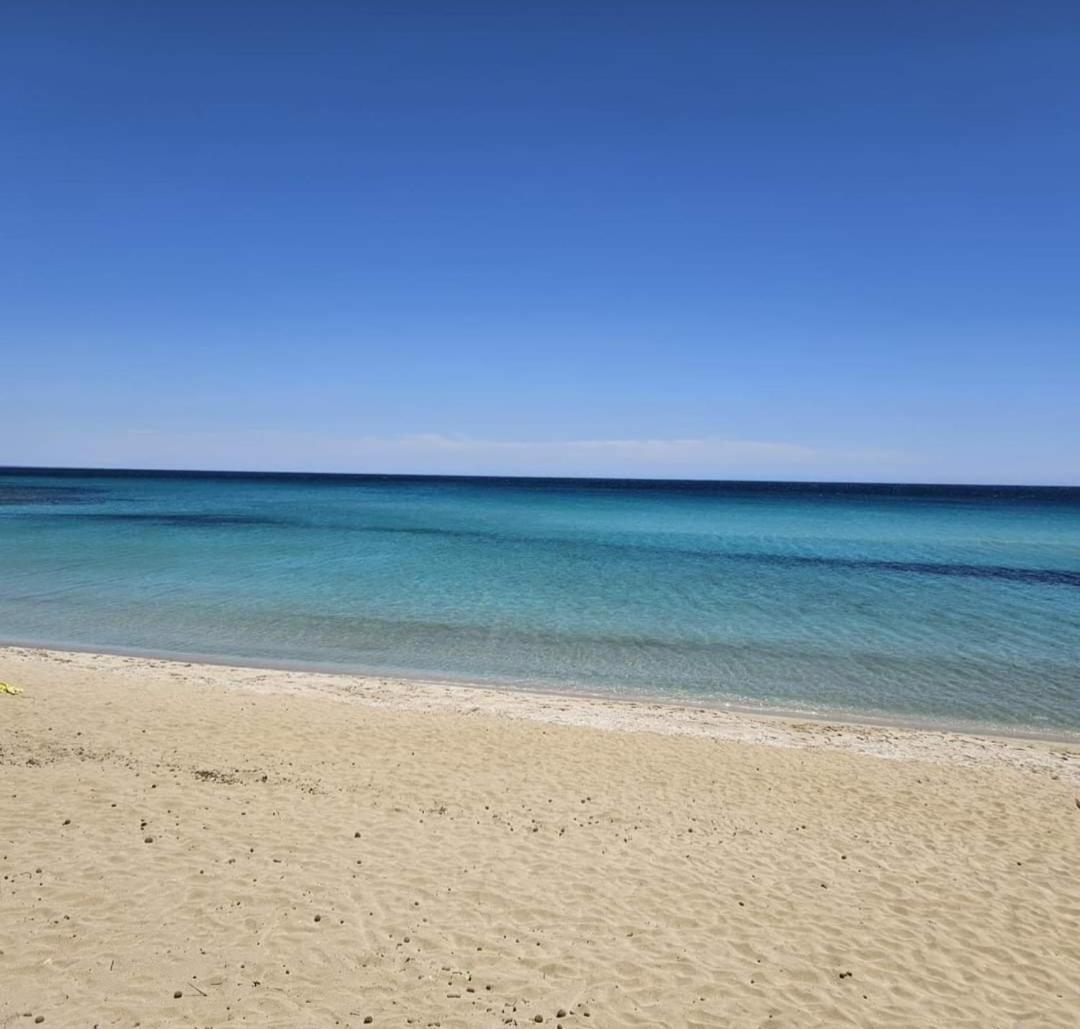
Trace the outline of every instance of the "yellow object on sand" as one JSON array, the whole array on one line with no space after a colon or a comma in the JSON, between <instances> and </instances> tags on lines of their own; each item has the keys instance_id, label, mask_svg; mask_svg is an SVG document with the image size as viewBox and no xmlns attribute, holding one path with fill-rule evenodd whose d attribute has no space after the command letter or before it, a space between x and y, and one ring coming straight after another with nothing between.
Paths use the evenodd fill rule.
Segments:
<instances>
[{"instance_id":1,"label":"yellow object on sand","mask_svg":"<svg viewBox=\"0 0 1080 1029\"><path fill-rule=\"evenodd\" d=\"M3 682L0 682L0 694L19 695L24 691L21 688L13 686Z\"/></svg>"}]
</instances>

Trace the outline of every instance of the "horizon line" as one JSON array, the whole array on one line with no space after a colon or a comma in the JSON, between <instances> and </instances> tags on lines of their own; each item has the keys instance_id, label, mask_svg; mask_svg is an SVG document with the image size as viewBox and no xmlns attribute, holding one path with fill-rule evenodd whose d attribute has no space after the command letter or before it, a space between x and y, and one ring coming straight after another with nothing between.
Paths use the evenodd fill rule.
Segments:
<instances>
[{"instance_id":1,"label":"horizon line","mask_svg":"<svg viewBox=\"0 0 1080 1029\"><path fill-rule=\"evenodd\" d=\"M676 477L540 475L522 473L506 474L326 471L267 469L161 468L141 467L58 465L14 465L0 464L0 474L22 474L61 473L229 477L282 477L303 478L372 479L508 480L595 483L600 482L735 485L777 485L855 487L862 486L895 487L1057 490L1080 491L1080 483L937 482L912 480L768 479Z\"/></svg>"}]
</instances>

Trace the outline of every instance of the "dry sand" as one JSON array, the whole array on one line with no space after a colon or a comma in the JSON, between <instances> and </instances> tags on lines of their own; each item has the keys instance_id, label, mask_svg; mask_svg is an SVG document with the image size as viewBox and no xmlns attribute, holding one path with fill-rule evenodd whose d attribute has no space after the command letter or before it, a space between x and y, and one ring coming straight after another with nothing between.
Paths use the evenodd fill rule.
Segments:
<instances>
[{"instance_id":1,"label":"dry sand","mask_svg":"<svg viewBox=\"0 0 1080 1029\"><path fill-rule=\"evenodd\" d=\"M691 710L338 676L0 648L0 678L25 688L22 696L0 696L0 1026L191 1025L554 1026L1074 1026L1080 1023L1080 755L1074 748L926 732L803 723Z\"/></svg>"}]
</instances>

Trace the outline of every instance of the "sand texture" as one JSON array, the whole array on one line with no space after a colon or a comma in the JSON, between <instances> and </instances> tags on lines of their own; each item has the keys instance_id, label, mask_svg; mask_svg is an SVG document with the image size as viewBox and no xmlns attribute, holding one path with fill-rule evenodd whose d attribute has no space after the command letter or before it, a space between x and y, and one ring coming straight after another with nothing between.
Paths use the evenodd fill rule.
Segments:
<instances>
[{"instance_id":1,"label":"sand texture","mask_svg":"<svg viewBox=\"0 0 1080 1029\"><path fill-rule=\"evenodd\" d=\"M1074 747L901 730L795 723L732 714L335 676L0 648L0 679L24 688L20 696L0 695L0 1026L355 1026L704 1026L1076 1026L1080 1020L1080 758Z\"/></svg>"}]
</instances>

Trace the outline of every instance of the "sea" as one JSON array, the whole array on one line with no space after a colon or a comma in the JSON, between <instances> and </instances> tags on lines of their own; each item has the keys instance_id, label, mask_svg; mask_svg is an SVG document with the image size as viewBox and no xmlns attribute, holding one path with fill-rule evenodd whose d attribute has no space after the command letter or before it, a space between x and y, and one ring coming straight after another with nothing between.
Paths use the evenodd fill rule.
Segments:
<instances>
[{"instance_id":1,"label":"sea","mask_svg":"<svg viewBox=\"0 0 1080 1029\"><path fill-rule=\"evenodd\" d=\"M497 686L986 731L1065 735L1080 731L1080 488L115 471L0 468L0 642L229 662L384 674Z\"/></svg>"}]
</instances>

